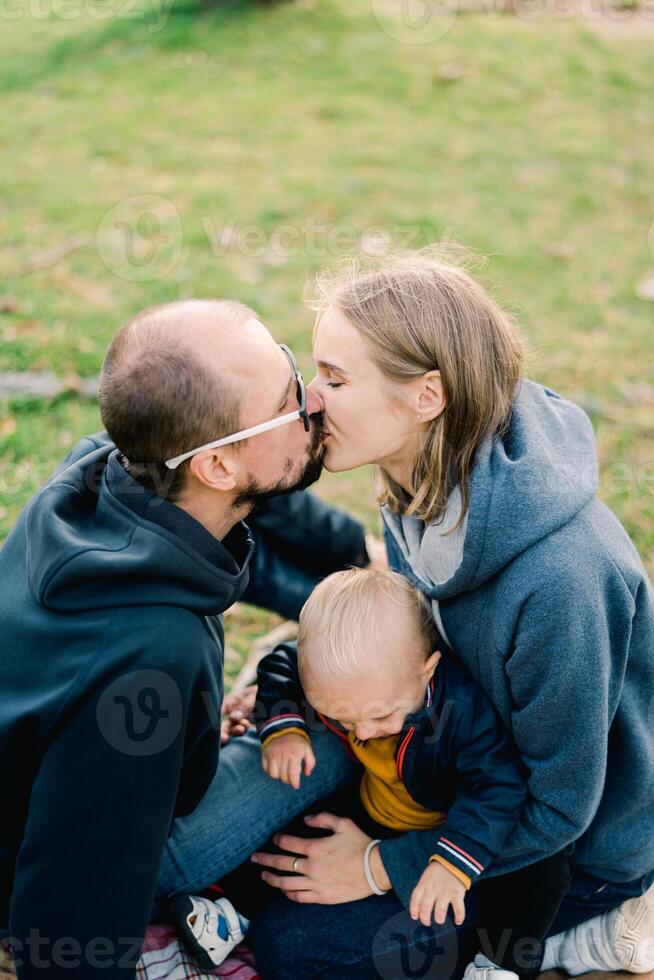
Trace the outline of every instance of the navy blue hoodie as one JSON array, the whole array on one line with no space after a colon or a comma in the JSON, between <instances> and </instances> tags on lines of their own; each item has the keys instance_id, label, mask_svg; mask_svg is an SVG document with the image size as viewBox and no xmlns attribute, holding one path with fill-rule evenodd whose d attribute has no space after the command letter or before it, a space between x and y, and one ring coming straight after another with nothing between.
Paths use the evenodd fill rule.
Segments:
<instances>
[{"instance_id":1,"label":"navy blue hoodie","mask_svg":"<svg viewBox=\"0 0 654 980\"><path fill-rule=\"evenodd\" d=\"M252 542L245 524L238 524L221 543L179 508L148 493L126 473L112 444L103 435L82 440L57 472L26 507L0 553L2 643L0 721L0 929L14 939L20 978L53 977L133 977L156 883L161 856L172 820L193 810L217 768L222 687L223 628L220 613L240 597L247 584Z\"/></svg>"}]
</instances>

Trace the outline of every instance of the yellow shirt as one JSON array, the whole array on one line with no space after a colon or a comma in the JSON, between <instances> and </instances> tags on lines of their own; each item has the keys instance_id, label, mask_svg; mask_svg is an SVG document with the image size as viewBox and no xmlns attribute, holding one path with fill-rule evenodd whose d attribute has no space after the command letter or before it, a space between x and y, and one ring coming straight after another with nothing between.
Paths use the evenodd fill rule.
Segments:
<instances>
[{"instance_id":1,"label":"yellow shirt","mask_svg":"<svg viewBox=\"0 0 654 980\"><path fill-rule=\"evenodd\" d=\"M398 739L397 735L360 741L350 730L348 737L352 751L363 765L365 770L360 783L361 799L369 815L378 823L395 830L402 831L433 828L445 822L447 814L426 809L412 799L397 771L394 755Z\"/></svg>"}]
</instances>

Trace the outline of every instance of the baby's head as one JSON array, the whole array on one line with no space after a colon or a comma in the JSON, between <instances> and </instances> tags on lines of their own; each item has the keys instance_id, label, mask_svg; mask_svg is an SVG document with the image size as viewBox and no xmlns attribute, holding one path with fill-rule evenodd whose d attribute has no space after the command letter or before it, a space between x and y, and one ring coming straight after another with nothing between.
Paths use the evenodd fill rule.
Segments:
<instances>
[{"instance_id":1,"label":"baby's head","mask_svg":"<svg viewBox=\"0 0 654 980\"><path fill-rule=\"evenodd\" d=\"M305 604L300 615L298 639L298 658L301 681L308 700L319 712L339 722L362 740L392 735L401 732L406 716L422 707L427 684L440 658L436 650L437 632L428 608L418 592L396 572L353 568L330 575L318 585Z\"/></svg>"}]
</instances>

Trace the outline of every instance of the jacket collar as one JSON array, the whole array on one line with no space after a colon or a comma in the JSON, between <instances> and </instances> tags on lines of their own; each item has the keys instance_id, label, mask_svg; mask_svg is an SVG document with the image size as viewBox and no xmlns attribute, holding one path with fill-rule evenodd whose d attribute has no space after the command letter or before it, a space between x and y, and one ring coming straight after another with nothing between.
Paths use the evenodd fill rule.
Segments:
<instances>
[{"instance_id":1,"label":"jacket collar","mask_svg":"<svg viewBox=\"0 0 654 980\"><path fill-rule=\"evenodd\" d=\"M403 725L402 732L406 732L409 728L420 728L431 725L429 719L434 709L434 705L438 702L442 687L442 666L439 665L426 686L422 707L417 711L407 716Z\"/></svg>"},{"instance_id":2,"label":"jacket collar","mask_svg":"<svg viewBox=\"0 0 654 980\"><path fill-rule=\"evenodd\" d=\"M141 518L165 528L177 537L183 540L204 558L223 571L235 576L239 575L249 556L251 538L247 527L242 521L235 525L221 542L200 523L179 507L145 488L127 472L121 461L121 455L117 450L108 457L106 472L107 485L113 497L126 506Z\"/></svg>"}]
</instances>

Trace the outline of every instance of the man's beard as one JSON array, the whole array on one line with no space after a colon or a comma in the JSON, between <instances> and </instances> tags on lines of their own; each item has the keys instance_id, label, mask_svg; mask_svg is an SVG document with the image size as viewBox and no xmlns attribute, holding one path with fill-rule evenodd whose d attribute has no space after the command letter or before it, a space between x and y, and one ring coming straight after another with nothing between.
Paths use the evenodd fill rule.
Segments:
<instances>
[{"instance_id":1,"label":"man's beard","mask_svg":"<svg viewBox=\"0 0 654 980\"><path fill-rule=\"evenodd\" d=\"M272 497L290 493L305 489L317 481L321 475L326 448L323 443L323 429L321 415L312 415L311 420L313 435L307 462L297 478L290 482L283 477L272 486L264 488L256 479L252 478L248 484L238 495L233 504L234 509L240 509L246 506L250 508ZM292 471L295 461L290 458L286 460L285 472Z\"/></svg>"}]
</instances>

